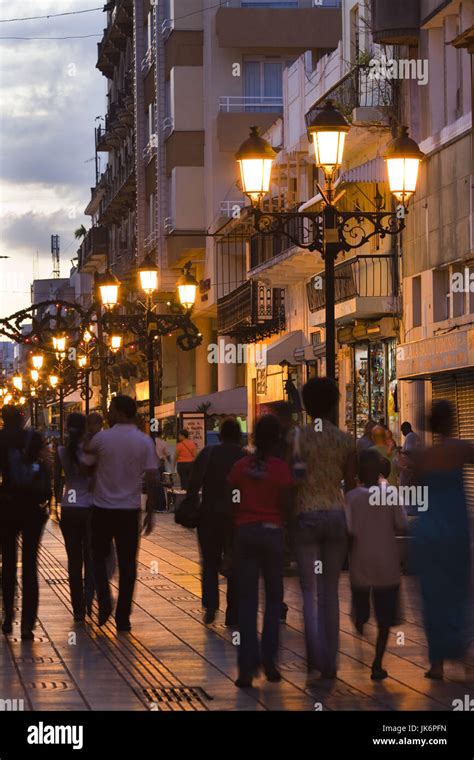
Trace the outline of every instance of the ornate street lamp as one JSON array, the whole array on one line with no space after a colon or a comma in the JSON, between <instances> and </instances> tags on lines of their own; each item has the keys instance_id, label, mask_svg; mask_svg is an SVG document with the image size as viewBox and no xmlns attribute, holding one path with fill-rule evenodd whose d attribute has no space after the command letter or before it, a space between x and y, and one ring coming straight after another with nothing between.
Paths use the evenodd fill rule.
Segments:
<instances>
[{"instance_id":1,"label":"ornate street lamp","mask_svg":"<svg viewBox=\"0 0 474 760\"><path fill-rule=\"evenodd\" d=\"M65 334L61 333L56 335L52 338L53 343L53 347L56 353L56 357L58 361L62 361L66 358L66 353L67 339Z\"/></svg>"},{"instance_id":2,"label":"ornate street lamp","mask_svg":"<svg viewBox=\"0 0 474 760\"><path fill-rule=\"evenodd\" d=\"M415 193L420 162L424 156L417 143L409 137L407 126L401 126L398 131L398 135L388 144L385 156L387 164L389 182L390 190L397 200L406 206L412 196Z\"/></svg>"},{"instance_id":3,"label":"ornate street lamp","mask_svg":"<svg viewBox=\"0 0 474 760\"><path fill-rule=\"evenodd\" d=\"M15 389L21 392L23 389L23 379L20 374L13 376L12 381L12 383Z\"/></svg>"},{"instance_id":4,"label":"ornate street lamp","mask_svg":"<svg viewBox=\"0 0 474 760\"><path fill-rule=\"evenodd\" d=\"M34 369L38 371L42 369L44 361L44 356L41 354L33 354L32 357L32 362Z\"/></svg>"},{"instance_id":5,"label":"ornate street lamp","mask_svg":"<svg viewBox=\"0 0 474 760\"><path fill-rule=\"evenodd\" d=\"M335 108L332 100L327 100L324 106L316 115L308 126L308 131L313 141L314 153L316 166L322 169L326 178L331 181L334 174L342 165L345 138L350 126L342 114Z\"/></svg>"},{"instance_id":6,"label":"ornate street lamp","mask_svg":"<svg viewBox=\"0 0 474 760\"><path fill-rule=\"evenodd\" d=\"M252 126L249 138L242 143L236 154L236 159L239 165L243 193L249 197L252 205L258 205L262 198L269 192L272 164L276 153L268 141L261 137L258 126Z\"/></svg>"},{"instance_id":7,"label":"ornate street lamp","mask_svg":"<svg viewBox=\"0 0 474 760\"><path fill-rule=\"evenodd\" d=\"M38 383L39 379L39 371L36 369L31 369L30 371L30 375L33 383L35 384Z\"/></svg>"},{"instance_id":8,"label":"ornate street lamp","mask_svg":"<svg viewBox=\"0 0 474 760\"><path fill-rule=\"evenodd\" d=\"M110 336L110 350L114 353L116 353L121 349L122 345L122 335L116 334L114 334Z\"/></svg>"},{"instance_id":9,"label":"ornate street lamp","mask_svg":"<svg viewBox=\"0 0 474 760\"><path fill-rule=\"evenodd\" d=\"M90 343L92 340L94 336L90 329L86 329L83 334L82 339L86 345Z\"/></svg>"},{"instance_id":10,"label":"ornate street lamp","mask_svg":"<svg viewBox=\"0 0 474 760\"><path fill-rule=\"evenodd\" d=\"M88 360L87 356L84 354L77 358L77 362L78 366L80 369L84 369L87 365L88 364Z\"/></svg>"},{"instance_id":11,"label":"ornate street lamp","mask_svg":"<svg viewBox=\"0 0 474 760\"><path fill-rule=\"evenodd\" d=\"M150 299L154 292L158 290L159 282L159 269L150 255L147 255L137 270L139 278L140 286L149 299Z\"/></svg>"},{"instance_id":12,"label":"ornate street lamp","mask_svg":"<svg viewBox=\"0 0 474 760\"><path fill-rule=\"evenodd\" d=\"M198 287L198 282L191 273L192 262L187 262L183 268L183 274L179 279L177 285L179 300L182 306L188 311L194 306Z\"/></svg>"},{"instance_id":13,"label":"ornate street lamp","mask_svg":"<svg viewBox=\"0 0 474 760\"><path fill-rule=\"evenodd\" d=\"M335 108L333 102L329 100L321 108L307 115L308 134L313 146L316 166L324 173L324 187L317 186L322 199L322 210L317 212L269 211L262 210L261 201L270 189L271 167L275 152L269 143L260 136L256 128L252 128L251 135L241 146L236 155L240 170L243 191L250 199L255 233L265 235L284 235L295 246L320 253L325 263L325 286L326 374L335 379L335 261L339 253L358 249L376 235L383 237L400 233L405 227L406 206L415 191L419 164L423 155L415 141L409 138L406 128L402 127L397 137L389 144L386 156L390 189L395 198L403 205L402 211L383 211L378 204L375 212L340 211L336 205L340 196L333 197L333 177L342 165L345 139L350 127L343 115Z\"/></svg>"},{"instance_id":14,"label":"ornate street lamp","mask_svg":"<svg viewBox=\"0 0 474 760\"><path fill-rule=\"evenodd\" d=\"M98 281L101 300L102 304L107 310L111 310L117 305L119 292L120 283L116 276L108 269L104 274L100 276Z\"/></svg>"},{"instance_id":15,"label":"ornate street lamp","mask_svg":"<svg viewBox=\"0 0 474 760\"><path fill-rule=\"evenodd\" d=\"M49 383L51 388L54 389L56 388L59 382L59 377L56 375L52 374L48 376L48 381Z\"/></svg>"}]
</instances>

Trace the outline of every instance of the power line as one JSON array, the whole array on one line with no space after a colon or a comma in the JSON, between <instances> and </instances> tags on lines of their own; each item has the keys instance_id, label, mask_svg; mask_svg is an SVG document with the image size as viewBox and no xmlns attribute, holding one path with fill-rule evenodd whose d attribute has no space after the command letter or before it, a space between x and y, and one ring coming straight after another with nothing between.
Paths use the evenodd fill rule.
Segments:
<instances>
[{"instance_id":1,"label":"power line","mask_svg":"<svg viewBox=\"0 0 474 760\"><path fill-rule=\"evenodd\" d=\"M54 14L50 14L38 16L24 17L4 19L0 19L0 23L14 22L23 21L43 19L48 19L63 16L77 15L96 11L103 10L103 6L98 7L76 11L66 12Z\"/></svg>"},{"instance_id":2,"label":"power line","mask_svg":"<svg viewBox=\"0 0 474 760\"><path fill-rule=\"evenodd\" d=\"M57 37L31 37L9 36L4 36L0 37L0 40L21 40L25 41L36 40L34 41L43 40L53 40L51 41L60 40L83 39L87 38L96 37L102 37L102 34L90 34L88 35L69 36Z\"/></svg>"},{"instance_id":3,"label":"power line","mask_svg":"<svg viewBox=\"0 0 474 760\"><path fill-rule=\"evenodd\" d=\"M204 13L206 11L211 10L218 7L227 7L222 5L222 2L219 2L214 5L208 6L201 9L197 11L191 12L181 16L175 17L173 17L172 21L181 20L200 13Z\"/></svg>"}]
</instances>

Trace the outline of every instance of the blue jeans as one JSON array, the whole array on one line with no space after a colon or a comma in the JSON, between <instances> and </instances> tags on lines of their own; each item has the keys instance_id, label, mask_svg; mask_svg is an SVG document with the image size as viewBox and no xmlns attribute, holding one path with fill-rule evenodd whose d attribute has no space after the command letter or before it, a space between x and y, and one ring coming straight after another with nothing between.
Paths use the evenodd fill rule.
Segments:
<instances>
[{"instance_id":1,"label":"blue jeans","mask_svg":"<svg viewBox=\"0 0 474 760\"><path fill-rule=\"evenodd\" d=\"M235 561L238 596L238 614L240 633L240 643L238 661L240 674L250 677L261 662L265 668L276 664L279 640L279 623L283 586L283 570L284 548L283 529L267 526L260 523L240 526L236 529L235 546ZM257 628L258 591L260 571L263 576L265 591L265 611L260 655Z\"/></svg>"},{"instance_id":2,"label":"blue jeans","mask_svg":"<svg viewBox=\"0 0 474 760\"><path fill-rule=\"evenodd\" d=\"M303 597L303 610L308 670L318 670L323 673L335 672L339 639L339 611L338 588L339 576L343 566L348 546L346 522L344 510L321 510L300 514L297 519L294 536L295 551L298 565L300 584ZM320 567L315 565L316 560L322 562ZM317 594L317 603L315 599L315 590Z\"/></svg>"}]
</instances>

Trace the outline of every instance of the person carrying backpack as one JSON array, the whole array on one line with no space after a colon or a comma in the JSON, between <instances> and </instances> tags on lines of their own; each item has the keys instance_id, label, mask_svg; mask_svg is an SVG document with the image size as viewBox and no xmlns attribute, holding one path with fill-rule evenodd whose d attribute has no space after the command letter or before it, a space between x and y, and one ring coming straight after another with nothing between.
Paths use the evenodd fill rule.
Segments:
<instances>
[{"instance_id":1,"label":"person carrying backpack","mask_svg":"<svg viewBox=\"0 0 474 760\"><path fill-rule=\"evenodd\" d=\"M22 535L22 589L21 640L34 640L33 629L36 622L39 599L37 564L38 547L48 515L45 505L51 497L51 474L44 455L42 437L36 430L24 430L23 414L18 407L6 405L2 408L3 427L0 431L0 545L2 553L2 587L4 611L2 630L5 635L12 634L14 617L14 602L17 568L17 537Z\"/></svg>"}]
</instances>

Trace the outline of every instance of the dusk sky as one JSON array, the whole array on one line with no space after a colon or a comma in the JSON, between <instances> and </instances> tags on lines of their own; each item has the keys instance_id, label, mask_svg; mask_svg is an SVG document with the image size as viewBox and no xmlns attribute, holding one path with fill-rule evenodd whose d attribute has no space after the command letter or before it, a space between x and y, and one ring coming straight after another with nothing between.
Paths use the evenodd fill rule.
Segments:
<instances>
[{"instance_id":1,"label":"dusk sky","mask_svg":"<svg viewBox=\"0 0 474 760\"><path fill-rule=\"evenodd\" d=\"M49 277L52 273L50 234L59 234L61 238L61 274L67 276L78 246L73 233L81 224L90 225L90 219L82 214L90 196L90 187L95 184L94 150L94 129L96 117L104 114L106 81L96 68L97 46L106 22L106 14L102 12L103 3L92 0L25 0L21 3L0 0L0 19L76 11L100 6L101 10L84 14L47 19L0 23L0 135L0 255L9 255L10 259L0 261L0 316L5 316L30 304L30 285L34 277ZM11 40L4 37L62 37L73 35L99 35L81 39L57 40Z\"/></svg>"}]
</instances>

